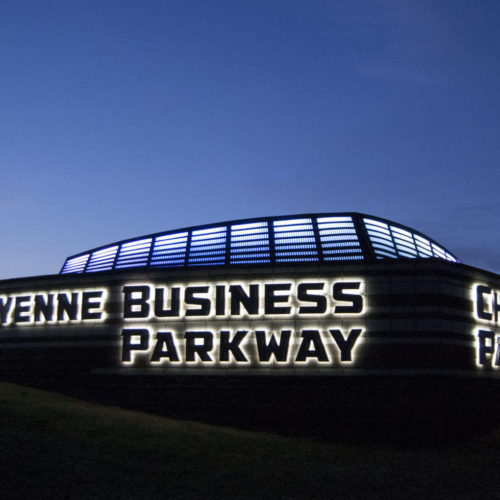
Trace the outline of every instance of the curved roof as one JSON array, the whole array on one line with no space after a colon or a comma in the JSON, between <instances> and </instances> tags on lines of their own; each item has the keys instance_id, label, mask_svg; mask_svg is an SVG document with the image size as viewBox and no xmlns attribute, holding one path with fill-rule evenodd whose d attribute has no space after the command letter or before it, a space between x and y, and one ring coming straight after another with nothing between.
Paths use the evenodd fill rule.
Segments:
<instances>
[{"instance_id":1,"label":"curved roof","mask_svg":"<svg viewBox=\"0 0 500 500\"><path fill-rule=\"evenodd\" d=\"M358 213L327 213L272 217L232 221L168 231L117 242L75 255L66 259L60 274L87 273L135 268L177 268L202 266L253 265L358 261L373 262L388 259L410 259L437 258L455 262L460 262L453 254L430 238L412 229L385 219Z\"/></svg>"}]
</instances>

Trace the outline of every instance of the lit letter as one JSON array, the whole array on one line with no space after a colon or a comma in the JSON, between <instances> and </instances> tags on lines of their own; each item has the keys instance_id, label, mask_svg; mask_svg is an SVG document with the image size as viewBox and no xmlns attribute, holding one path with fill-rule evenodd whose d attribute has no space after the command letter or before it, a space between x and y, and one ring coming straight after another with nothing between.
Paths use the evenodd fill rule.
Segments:
<instances>
[{"instance_id":1,"label":"lit letter","mask_svg":"<svg viewBox=\"0 0 500 500\"><path fill-rule=\"evenodd\" d=\"M57 313L57 320L60 321L64 320L65 313L69 320L76 320L78 313L78 293L74 291L71 295L71 301L66 293L58 293L57 298L58 302Z\"/></svg>"},{"instance_id":2,"label":"lit letter","mask_svg":"<svg viewBox=\"0 0 500 500\"><path fill-rule=\"evenodd\" d=\"M256 336L259 360L260 361L269 361L272 354L278 362L287 362L288 350L291 332L290 330L282 330L279 339L279 344L272 333L268 344L266 341L266 331L255 331Z\"/></svg>"},{"instance_id":3,"label":"lit letter","mask_svg":"<svg viewBox=\"0 0 500 500\"><path fill-rule=\"evenodd\" d=\"M101 300L103 293L102 291L92 291L88 292L83 292L82 299L82 320L93 319L101 319L102 313L101 311L96 311L92 312L92 309L100 309L102 306ZM99 299L97 300L91 300L93 299Z\"/></svg>"},{"instance_id":4,"label":"lit letter","mask_svg":"<svg viewBox=\"0 0 500 500\"><path fill-rule=\"evenodd\" d=\"M180 289L177 287L173 287L171 290L171 305L170 309L164 308L164 294L165 288L155 288L155 304L154 309L156 317L172 317L179 316L180 308Z\"/></svg>"},{"instance_id":5,"label":"lit letter","mask_svg":"<svg viewBox=\"0 0 500 500\"><path fill-rule=\"evenodd\" d=\"M217 285L216 288L216 310L215 314L218 316L223 315L225 315L225 289L226 289L225 285Z\"/></svg>"},{"instance_id":6,"label":"lit letter","mask_svg":"<svg viewBox=\"0 0 500 500\"><path fill-rule=\"evenodd\" d=\"M156 335L157 340L151 359L152 362L159 362L163 358L167 358L173 362L179 361L179 356L173 339L172 332L167 331L165 332L158 332ZM164 351L163 346L167 347Z\"/></svg>"},{"instance_id":7,"label":"lit letter","mask_svg":"<svg viewBox=\"0 0 500 500\"><path fill-rule=\"evenodd\" d=\"M186 288L185 293L185 303L192 305L198 305L201 307L198 309L186 309L186 316L208 316L210 312L211 305L209 297L196 297L195 294L201 293L205 293L205 294L209 292L209 286L195 286Z\"/></svg>"},{"instance_id":8,"label":"lit letter","mask_svg":"<svg viewBox=\"0 0 500 500\"><path fill-rule=\"evenodd\" d=\"M150 288L147 286L124 286L123 291L124 295L123 314L123 318L146 318L149 316L150 306L147 301L150 295ZM135 295L141 295L138 297Z\"/></svg>"},{"instance_id":9,"label":"lit letter","mask_svg":"<svg viewBox=\"0 0 500 500\"><path fill-rule=\"evenodd\" d=\"M12 304L12 297L9 296L6 301L5 299L0 297L0 316L2 324L5 324L7 321L7 317Z\"/></svg>"},{"instance_id":10,"label":"lit letter","mask_svg":"<svg viewBox=\"0 0 500 500\"><path fill-rule=\"evenodd\" d=\"M302 341L296 357L296 362L302 362L306 361L308 357L315 357L321 362L328 362L329 360L322 341L319 331L315 330L303 330L301 335ZM313 347L310 347L312 343Z\"/></svg>"},{"instance_id":11,"label":"lit letter","mask_svg":"<svg viewBox=\"0 0 500 500\"><path fill-rule=\"evenodd\" d=\"M237 331L234 336L232 340L230 340L230 331L220 331L220 361L227 362L229 361L229 353L231 353L237 362L247 362L248 360L243 352L239 346L239 345L248 332L246 331Z\"/></svg>"},{"instance_id":12,"label":"lit letter","mask_svg":"<svg viewBox=\"0 0 500 500\"><path fill-rule=\"evenodd\" d=\"M14 320L13 318L14 323L29 322L30 318L29 314L30 306L29 302L31 297L29 295L25 296L20 296L16 297L15 303L14 316Z\"/></svg>"},{"instance_id":13,"label":"lit letter","mask_svg":"<svg viewBox=\"0 0 500 500\"><path fill-rule=\"evenodd\" d=\"M300 306L299 310L299 314L320 314L326 312L327 303L325 295L318 295L307 293L311 290L323 290L324 286L324 283L301 283L298 287L297 292L297 296L300 301L307 302L313 302L317 304L314 306Z\"/></svg>"},{"instance_id":14,"label":"lit letter","mask_svg":"<svg viewBox=\"0 0 500 500\"><path fill-rule=\"evenodd\" d=\"M147 351L149 347L149 331L146 329L123 329L122 332L123 341L122 350L122 362L132 362L131 355L131 351ZM132 337L139 337L139 343L132 343Z\"/></svg>"},{"instance_id":15,"label":"lit letter","mask_svg":"<svg viewBox=\"0 0 500 500\"><path fill-rule=\"evenodd\" d=\"M53 294L48 294L46 302L43 295L37 294L35 295L34 314L34 321L41 321L42 313L46 321L52 321L53 319L54 308L53 301L54 297Z\"/></svg>"},{"instance_id":16,"label":"lit letter","mask_svg":"<svg viewBox=\"0 0 500 500\"><path fill-rule=\"evenodd\" d=\"M482 294L487 295L491 294L491 288L487 286L483 285L478 285L476 288L476 309L477 317L481 319L488 320L492 320L492 314L485 311L485 302Z\"/></svg>"},{"instance_id":17,"label":"lit letter","mask_svg":"<svg viewBox=\"0 0 500 500\"><path fill-rule=\"evenodd\" d=\"M265 284L265 314L290 314L290 306L284 307L274 305L278 302L288 302L289 298L289 295L275 295L276 291L290 291L290 284Z\"/></svg>"},{"instance_id":18,"label":"lit letter","mask_svg":"<svg viewBox=\"0 0 500 500\"><path fill-rule=\"evenodd\" d=\"M333 289L333 298L338 301L351 302L352 304L348 306L336 306L334 310L335 313L361 313L363 306L363 299L361 295L351 294L344 293L344 289L358 290L360 287L360 282L340 282L334 284Z\"/></svg>"},{"instance_id":19,"label":"lit letter","mask_svg":"<svg viewBox=\"0 0 500 500\"><path fill-rule=\"evenodd\" d=\"M250 295L246 294L241 285L231 285L229 289L231 296L231 315L240 315L240 304L243 304L248 314L254 315L258 314L259 304L259 285L255 284L249 286Z\"/></svg>"},{"instance_id":20,"label":"lit letter","mask_svg":"<svg viewBox=\"0 0 500 500\"><path fill-rule=\"evenodd\" d=\"M185 331L186 347L186 361L194 362L196 353L202 361L207 362L213 361L209 354L213 347L213 334L209 331ZM199 339L203 342L199 344L195 342Z\"/></svg>"},{"instance_id":21,"label":"lit letter","mask_svg":"<svg viewBox=\"0 0 500 500\"><path fill-rule=\"evenodd\" d=\"M492 331L480 330L478 332L479 345L478 352L478 363L481 365L485 365L487 361L487 356L494 354L494 334Z\"/></svg>"},{"instance_id":22,"label":"lit letter","mask_svg":"<svg viewBox=\"0 0 500 500\"><path fill-rule=\"evenodd\" d=\"M352 350L354 346L362 331L361 329L351 329L348 336L346 340L341 330L335 329L331 329L329 330L339 349L341 354L341 362L345 361L349 362L352 361Z\"/></svg>"}]
</instances>

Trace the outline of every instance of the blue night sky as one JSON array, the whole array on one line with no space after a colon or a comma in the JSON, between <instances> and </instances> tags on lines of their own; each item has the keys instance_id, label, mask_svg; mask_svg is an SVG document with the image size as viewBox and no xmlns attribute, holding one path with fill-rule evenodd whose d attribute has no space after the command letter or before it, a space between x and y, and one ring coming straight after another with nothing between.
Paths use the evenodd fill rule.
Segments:
<instances>
[{"instance_id":1,"label":"blue night sky","mask_svg":"<svg viewBox=\"0 0 500 500\"><path fill-rule=\"evenodd\" d=\"M299 213L354 211L380 216L408 225L437 240L466 263L500 273L499 189L500 183L500 1L312 0L119 0L0 0L0 153L2 233L0 279L58 273L67 256L118 240L171 229L234 219Z\"/></svg>"}]
</instances>

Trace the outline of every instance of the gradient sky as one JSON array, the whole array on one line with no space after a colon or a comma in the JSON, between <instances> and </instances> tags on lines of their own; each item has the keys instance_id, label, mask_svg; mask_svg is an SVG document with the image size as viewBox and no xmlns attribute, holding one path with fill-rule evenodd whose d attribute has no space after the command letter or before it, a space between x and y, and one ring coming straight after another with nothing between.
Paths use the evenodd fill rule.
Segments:
<instances>
[{"instance_id":1,"label":"gradient sky","mask_svg":"<svg viewBox=\"0 0 500 500\"><path fill-rule=\"evenodd\" d=\"M133 0L0 0L0 206L3 230L0 251L0 279L58 273L67 256L122 239L183 227L234 219L298 213L356 211L380 216L408 225L439 241L465 263L500 273L500 161L500 2L496 0L459 1L351 0Z\"/></svg>"}]
</instances>

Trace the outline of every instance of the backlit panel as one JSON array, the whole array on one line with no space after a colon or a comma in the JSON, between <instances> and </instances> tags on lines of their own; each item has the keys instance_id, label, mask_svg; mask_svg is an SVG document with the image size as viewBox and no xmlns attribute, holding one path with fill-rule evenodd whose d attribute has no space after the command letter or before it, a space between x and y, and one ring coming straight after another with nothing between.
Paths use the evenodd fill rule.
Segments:
<instances>
[{"instance_id":1,"label":"backlit panel","mask_svg":"<svg viewBox=\"0 0 500 500\"><path fill-rule=\"evenodd\" d=\"M317 223L323 256L324 261L355 260L362 260L364 259L352 217L318 217Z\"/></svg>"},{"instance_id":2,"label":"backlit panel","mask_svg":"<svg viewBox=\"0 0 500 500\"><path fill-rule=\"evenodd\" d=\"M86 272L92 272L107 271L113 269L114 260L118 249L118 244L113 246L109 247L92 252L89 263L86 269Z\"/></svg>"},{"instance_id":3,"label":"backlit panel","mask_svg":"<svg viewBox=\"0 0 500 500\"><path fill-rule=\"evenodd\" d=\"M188 237L188 232L182 232L178 233L157 236L154 240L154 243L151 255L150 265L153 267L181 267L185 265Z\"/></svg>"},{"instance_id":4,"label":"backlit panel","mask_svg":"<svg viewBox=\"0 0 500 500\"><path fill-rule=\"evenodd\" d=\"M121 244L115 268L117 269L135 267L143 267L147 265L151 247L152 238L144 239Z\"/></svg>"},{"instance_id":5,"label":"backlit panel","mask_svg":"<svg viewBox=\"0 0 500 500\"><path fill-rule=\"evenodd\" d=\"M269 234L268 223L265 221L245 224L236 224L231 226L230 241L230 264L246 264L269 263L271 262L269 239Z\"/></svg>"},{"instance_id":6,"label":"backlit panel","mask_svg":"<svg viewBox=\"0 0 500 500\"><path fill-rule=\"evenodd\" d=\"M188 265L220 265L225 263L226 243L226 236L227 230L226 226L212 228L192 231L191 236L191 242L188 260Z\"/></svg>"},{"instance_id":7,"label":"backlit panel","mask_svg":"<svg viewBox=\"0 0 500 500\"><path fill-rule=\"evenodd\" d=\"M372 262L389 258L395 259L402 258L437 258L455 262L460 262L450 252L432 240L406 227L386 220L354 213L323 214L235 221L211 226L204 226L160 233L117 243L69 257L61 270L61 274L86 273L134 268L161 268L205 266L277 264L318 262L367 261Z\"/></svg>"},{"instance_id":8,"label":"backlit panel","mask_svg":"<svg viewBox=\"0 0 500 500\"><path fill-rule=\"evenodd\" d=\"M305 262L318 261L318 253L312 220L309 218L300 218L302 219L279 220L273 222L274 233L275 258L277 263L284 262Z\"/></svg>"},{"instance_id":9,"label":"backlit panel","mask_svg":"<svg viewBox=\"0 0 500 500\"><path fill-rule=\"evenodd\" d=\"M85 254L83 255L68 259L67 260L60 274L76 273L80 273L84 272L87 263L89 258L89 254Z\"/></svg>"},{"instance_id":10,"label":"backlit panel","mask_svg":"<svg viewBox=\"0 0 500 500\"><path fill-rule=\"evenodd\" d=\"M431 243L427 239L415 234L414 237L419 257L426 258L433 257Z\"/></svg>"},{"instance_id":11,"label":"backlit panel","mask_svg":"<svg viewBox=\"0 0 500 500\"><path fill-rule=\"evenodd\" d=\"M407 231L391 225L391 230L394 242L398 252L398 255L403 257L416 258L417 256L417 250L413 238L413 234Z\"/></svg>"},{"instance_id":12,"label":"backlit panel","mask_svg":"<svg viewBox=\"0 0 500 500\"><path fill-rule=\"evenodd\" d=\"M375 254L377 259L388 258L396 258L398 257L396 249L393 241L391 232L389 227L386 223L372 219L365 218L364 223L373 248Z\"/></svg>"}]
</instances>

